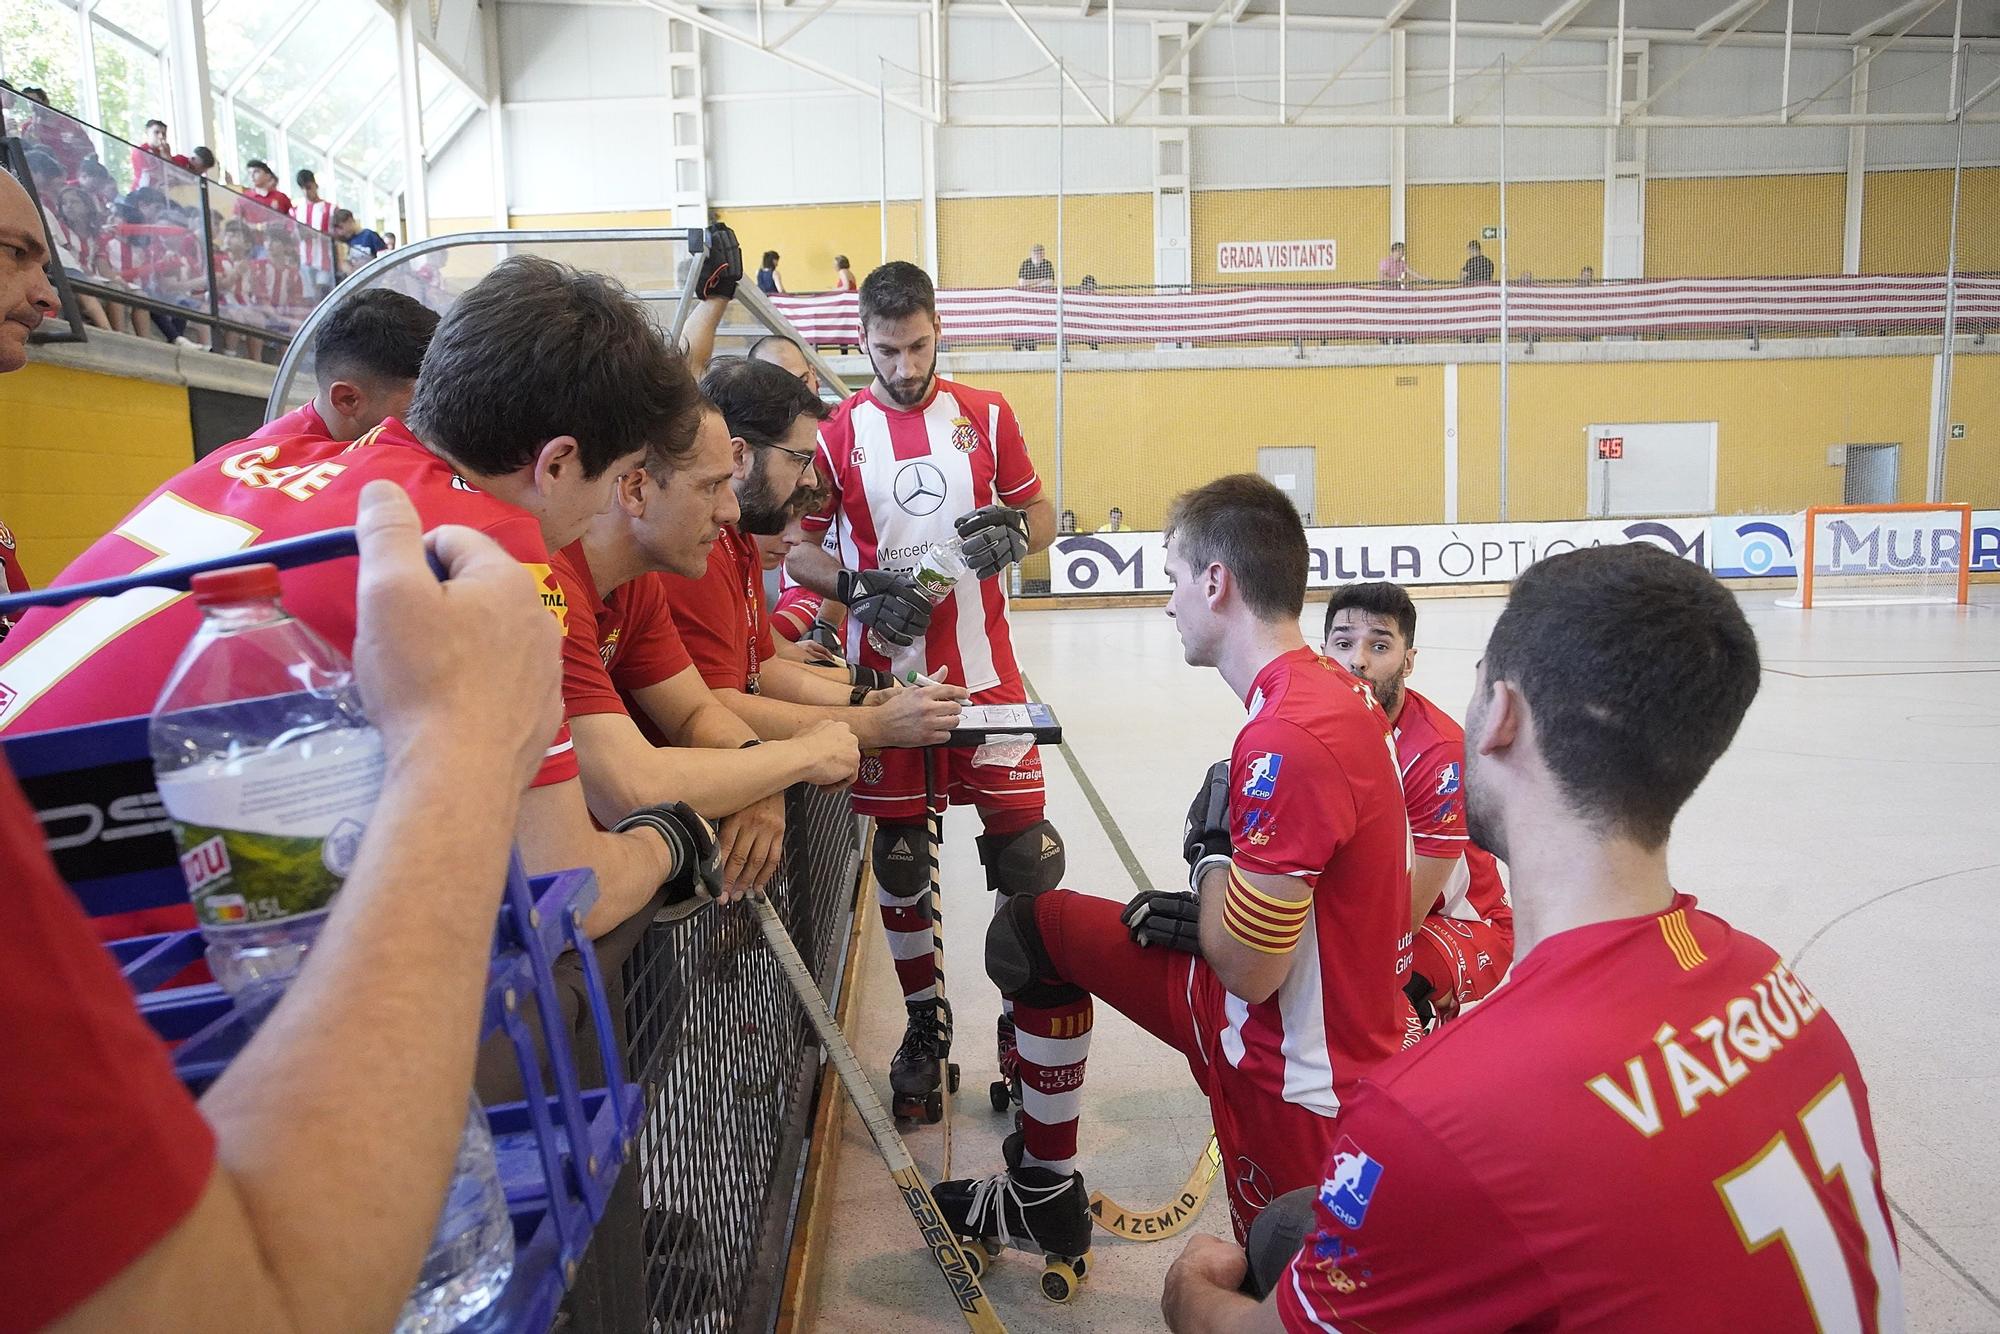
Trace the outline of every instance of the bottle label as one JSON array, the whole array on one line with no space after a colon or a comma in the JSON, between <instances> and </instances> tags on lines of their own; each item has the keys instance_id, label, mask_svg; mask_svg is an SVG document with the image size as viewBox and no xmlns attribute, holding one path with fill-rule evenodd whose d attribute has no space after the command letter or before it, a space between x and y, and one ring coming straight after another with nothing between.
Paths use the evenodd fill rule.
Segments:
<instances>
[{"instance_id":1,"label":"bottle label","mask_svg":"<svg viewBox=\"0 0 2000 1334\"><path fill-rule=\"evenodd\" d=\"M369 727L323 732L273 753L163 775L158 792L173 822L183 870L200 924L207 929L256 926L325 910L351 870L382 783L385 760L379 735Z\"/></svg>"}]
</instances>

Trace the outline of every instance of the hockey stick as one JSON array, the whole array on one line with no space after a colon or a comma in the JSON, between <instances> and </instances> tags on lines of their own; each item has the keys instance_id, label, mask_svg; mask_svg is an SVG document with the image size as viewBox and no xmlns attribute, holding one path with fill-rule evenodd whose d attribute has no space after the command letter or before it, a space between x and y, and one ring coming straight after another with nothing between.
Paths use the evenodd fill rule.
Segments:
<instances>
[{"instance_id":1,"label":"hockey stick","mask_svg":"<svg viewBox=\"0 0 2000 1334\"><path fill-rule=\"evenodd\" d=\"M1160 1241L1179 1235L1200 1215L1221 1167L1221 1157L1216 1136L1212 1132L1181 1193L1166 1205L1150 1209L1134 1209L1118 1204L1100 1192L1093 1192L1088 1202L1096 1226L1127 1240L1139 1242Z\"/></svg>"},{"instance_id":2,"label":"hockey stick","mask_svg":"<svg viewBox=\"0 0 2000 1334\"><path fill-rule=\"evenodd\" d=\"M826 1003L772 904L760 895L748 900L765 940L793 988L870 1135L883 1158L937 1268L943 1276L969 1328L979 1334L1004 1334L1005 1329L951 1230L946 1225L928 1185L922 1177L875 1090L828 1009Z\"/></svg>"},{"instance_id":3,"label":"hockey stick","mask_svg":"<svg viewBox=\"0 0 2000 1334\"><path fill-rule=\"evenodd\" d=\"M942 1147L939 1174L941 1180L951 1178L952 1142L952 1107L957 1089L949 1054L955 1026L949 1004L945 980L941 882L941 847L943 832L943 813L935 808L934 748L926 747L922 752L925 775L925 806L929 883L929 905L932 921L935 994L944 1024L944 1039L938 1063L942 1133Z\"/></svg>"}]
</instances>

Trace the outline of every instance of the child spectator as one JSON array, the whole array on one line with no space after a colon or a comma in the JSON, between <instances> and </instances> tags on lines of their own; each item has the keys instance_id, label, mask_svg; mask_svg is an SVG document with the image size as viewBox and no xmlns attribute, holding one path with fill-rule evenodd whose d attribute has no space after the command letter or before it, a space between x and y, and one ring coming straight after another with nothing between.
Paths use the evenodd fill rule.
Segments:
<instances>
[{"instance_id":1,"label":"child spectator","mask_svg":"<svg viewBox=\"0 0 2000 1334\"><path fill-rule=\"evenodd\" d=\"M102 215L88 191L73 183L62 187L56 196L54 209L44 208L59 263L73 281L96 281L102 238ZM111 329L111 324L104 306L96 296L83 291L72 291L86 324L99 329Z\"/></svg>"},{"instance_id":2,"label":"child spectator","mask_svg":"<svg viewBox=\"0 0 2000 1334\"><path fill-rule=\"evenodd\" d=\"M782 294L784 290L777 268L780 258L779 252L772 250L763 251L761 266L756 276L757 285L760 291L766 295Z\"/></svg>"},{"instance_id":3,"label":"child spectator","mask_svg":"<svg viewBox=\"0 0 2000 1334\"><path fill-rule=\"evenodd\" d=\"M332 215L332 232L335 238L344 244L335 248L337 261L344 255L343 271L368 263L389 248L383 237L372 229L362 227L349 209L337 208Z\"/></svg>"},{"instance_id":4,"label":"child spectator","mask_svg":"<svg viewBox=\"0 0 2000 1334\"><path fill-rule=\"evenodd\" d=\"M834 258L835 271L833 289L838 292L851 292L858 291L858 283L852 271L848 257L843 254L837 254Z\"/></svg>"}]
</instances>

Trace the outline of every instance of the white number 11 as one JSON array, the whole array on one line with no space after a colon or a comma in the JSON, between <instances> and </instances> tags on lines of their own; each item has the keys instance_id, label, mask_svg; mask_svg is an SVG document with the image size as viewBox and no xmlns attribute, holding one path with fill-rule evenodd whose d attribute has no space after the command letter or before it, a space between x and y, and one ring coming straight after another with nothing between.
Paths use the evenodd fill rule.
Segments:
<instances>
[{"instance_id":1,"label":"white number 11","mask_svg":"<svg viewBox=\"0 0 2000 1334\"><path fill-rule=\"evenodd\" d=\"M1776 1239L1785 1245L1819 1330L1826 1334L1862 1334L1860 1298L1852 1282L1833 1223L1783 1131L1750 1160L1714 1182L1747 1250L1754 1254ZM1890 1230L1875 1193L1875 1167L1863 1141L1854 1102L1843 1076L1836 1079L1798 1115L1824 1183L1840 1175L1851 1209L1861 1228L1876 1289L1875 1328L1882 1334L1902 1334L1904 1318L1899 1265Z\"/></svg>"}]
</instances>

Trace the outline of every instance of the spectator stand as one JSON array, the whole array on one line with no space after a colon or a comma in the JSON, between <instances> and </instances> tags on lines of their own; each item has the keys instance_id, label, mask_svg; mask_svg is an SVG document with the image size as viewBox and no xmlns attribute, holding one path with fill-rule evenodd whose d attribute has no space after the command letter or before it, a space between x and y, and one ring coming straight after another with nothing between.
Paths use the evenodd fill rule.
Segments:
<instances>
[{"instance_id":1,"label":"spectator stand","mask_svg":"<svg viewBox=\"0 0 2000 1334\"><path fill-rule=\"evenodd\" d=\"M496 1303L463 1329L483 1334L548 1331L604 1211L639 1124L640 1091L624 1078L623 1054L613 1040L607 991L581 923L597 887L587 870L527 878L517 853L510 861L485 994L482 1037L504 1032L518 1061L526 1099L486 1108L517 1246L512 1277ZM188 896L173 835L159 813L145 716L6 738L7 758L50 838L57 869L92 917L185 904ZM173 1052L174 1068L191 1093L199 1097L246 1044L253 1029L215 982L174 987L180 973L203 958L203 938L196 929L115 941L109 947L149 1023ZM550 964L567 950L578 950L607 1082L602 1088L583 1089L560 1016ZM210 569L268 560L280 545L302 550L288 565L357 554L351 529L206 561ZM47 603L159 584L175 570L154 570L98 585L22 595L6 605ZM104 821L121 822L120 812L142 812L138 822L101 837ZM519 1003L533 996L539 1034L531 1033ZM544 1083L537 1045L547 1054L548 1083Z\"/></svg>"},{"instance_id":2,"label":"spectator stand","mask_svg":"<svg viewBox=\"0 0 2000 1334\"><path fill-rule=\"evenodd\" d=\"M87 341L84 321L68 269L60 263L52 263L50 267L53 283L59 299L63 328L57 329L45 324L29 334L30 344L53 343L79 343ZM25 146L20 138L9 135L0 138L0 169L14 176L23 186L38 209L47 209L38 191L33 173L28 169ZM58 255L54 236L49 236L51 256Z\"/></svg>"},{"instance_id":3,"label":"spectator stand","mask_svg":"<svg viewBox=\"0 0 2000 1334\"><path fill-rule=\"evenodd\" d=\"M309 280L302 266L307 255L333 240L237 191L165 159L148 158L145 188L134 188L131 163L135 145L8 90L0 88L0 119L20 143L19 162L30 169L14 171L43 207L52 253L57 252L58 229L50 205L64 188L81 186L94 207L84 237L95 262L65 273L74 291L123 307L229 334L259 360L264 346L289 341L327 290ZM65 308L71 341L84 341L83 322ZM247 244L229 245L232 223Z\"/></svg>"}]
</instances>

